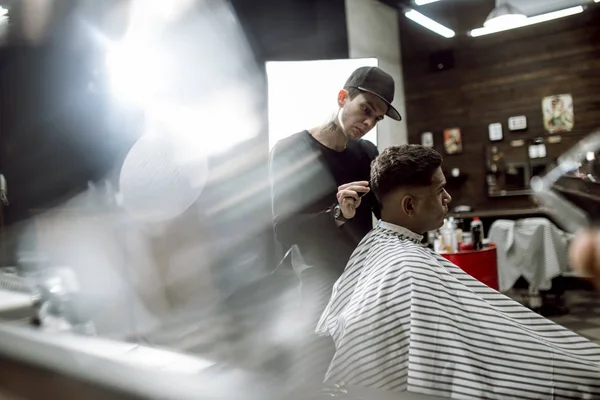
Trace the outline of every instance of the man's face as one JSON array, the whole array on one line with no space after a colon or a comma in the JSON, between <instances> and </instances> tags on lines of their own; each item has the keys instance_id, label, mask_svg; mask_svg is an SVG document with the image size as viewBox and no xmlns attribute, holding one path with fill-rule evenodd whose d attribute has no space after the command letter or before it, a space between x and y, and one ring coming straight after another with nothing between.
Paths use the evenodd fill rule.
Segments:
<instances>
[{"instance_id":1,"label":"man's face","mask_svg":"<svg viewBox=\"0 0 600 400\"><path fill-rule=\"evenodd\" d=\"M358 140L368 133L384 116L388 108L387 104L382 100L376 96L370 93L362 92L351 100L345 90L342 90L338 97L338 104L340 108L338 116L338 122L347 138L353 140Z\"/></svg>"},{"instance_id":2,"label":"man's face","mask_svg":"<svg viewBox=\"0 0 600 400\"><path fill-rule=\"evenodd\" d=\"M448 211L448 205L451 201L451 197L445 189L446 179L440 167L433 175L431 185L416 189L414 194L415 200L415 206L414 215L416 224L421 228L419 233L422 233L440 228L443 224L443 221Z\"/></svg>"}]
</instances>

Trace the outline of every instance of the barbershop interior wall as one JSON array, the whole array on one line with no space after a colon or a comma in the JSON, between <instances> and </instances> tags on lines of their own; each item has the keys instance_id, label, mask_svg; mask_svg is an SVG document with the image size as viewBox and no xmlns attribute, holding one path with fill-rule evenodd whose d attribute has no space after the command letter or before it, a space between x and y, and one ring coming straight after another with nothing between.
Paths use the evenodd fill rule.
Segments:
<instances>
[{"instance_id":1,"label":"barbershop interior wall","mask_svg":"<svg viewBox=\"0 0 600 400\"><path fill-rule=\"evenodd\" d=\"M452 184L449 189L453 198L453 205L468 204L480 210L518 208L532 206L528 197L488 198L485 182L485 157L482 150L489 144L488 127L490 123L503 122L504 144L513 139L524 139L544 136L541 103L543 97L556 94L569 93L573 95L575 121L574 131L563 135L585 135L600 126L600 26L600 6L592 4L581 14L533 26L476 38L465 36L468 30L481 26L493 5L493 1L466 0L459 2L446 1L424 6L422 12L457 31L457 36L452 39L445 39L400 16L400 37L405 85L409 143L420 143L421 132L433 131L435 148L443 153L442 132L445 128L460 127L463 135L463 153L459 155L445 155L445 170L458 167L468 177L465 182ZM456 67L445 71L432 71L429 66L429 55L440 50L453 50ZM524 133L510 133L507 127L507 118L518 115L526 115L529 127Z\"/></svg>"},{"instance_id":2,"label":"barbershop interior wall","mask_svg":"<svg viewBox=\"0 0 600 400\"><path fill-rule=\"evenodd\" d=\"M378 124L378 146L380 150L390 146L407 143L407 125L404 88L401 59L401 50L398 25L399 21L397 10L377 0L345 0L349 51L350 58L374 57L378 59L381 68L392 75L395 81L395 94L394 105L404 118L400 123L386 118Z\"/></svg>"}]
</instances>

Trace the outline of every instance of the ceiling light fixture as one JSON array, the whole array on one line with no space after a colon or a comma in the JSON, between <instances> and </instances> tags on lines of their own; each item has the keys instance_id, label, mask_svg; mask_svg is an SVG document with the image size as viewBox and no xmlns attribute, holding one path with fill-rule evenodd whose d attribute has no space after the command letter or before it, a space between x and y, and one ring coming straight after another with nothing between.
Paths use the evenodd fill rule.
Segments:
<instances>
[{"instance_id":1,"label":"ceiling light fixture","mask_svg":"<svg viewBox=\"0 0 600 400\"><path fill-rule=\"evenodd\" d=\"M488 16L484 23L484 27L507 26L513 25L523 21L528 17L512 5L506 2L506 0L497 0L496 6Z\"/></svg>"},{"instance_id":2,"label":"ceiling light fixture","mask_svg":"<svg viewBox=\"0 0 600 400\"><path fill-rule=\"evenodd\" d=\"M518 21L512 24L493 26L474 29L468 33L470 36L475 37L504 31L519 28L536 24L581 13L585 9L581 6L577 6L569 8L539 15L527 18L521 21Z\"/></svg>"},{"instance_id":3,"label":"ceiling light fixture","mask_svg":"<svg viewBox=\"0 0 600 400\"><path fill-rule=\"evenodd\" d=\"M418 6L419 6L439 1L441 0L414 0L415 4ZM600 0L596 0L599 1L600 1Z\"/></svg>"},{"instance_id":4,"label":"ceiling light fixture","mask_svg":"<svg viewBox=\"0 0 600 400\"><path fill-rule=\"evenodd\" d=\"M455 36L455 32L424 15L414 10L410 10L404 14L408 18L424 27L446 38L450 38Z\"/></svg>"}]
</instances>

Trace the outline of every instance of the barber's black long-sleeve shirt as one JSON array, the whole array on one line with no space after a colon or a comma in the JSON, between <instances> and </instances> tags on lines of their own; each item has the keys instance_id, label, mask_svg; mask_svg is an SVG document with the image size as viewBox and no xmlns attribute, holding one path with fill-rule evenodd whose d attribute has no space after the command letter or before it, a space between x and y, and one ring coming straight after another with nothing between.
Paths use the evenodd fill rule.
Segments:
<instances>
[{"instance_id":1,"label":"barber's black long-sleeve shirt","mask_svg":"<svg viewBox=\"0 0 600 400\"><path fill-rule=\"evenodd\" d=\"M374 144L364 140L349 141L345 150L335 151L324 146L311 136L306 130L278 142L272 150L269 163L270 171L275 234L285 251L295 244L300 248L305 261L310 265L333 268L342 273L350 256L359 242L372 227L372 211L378 219L381 212L372 191L363 197L354 217L339 228L328 210L337 202L336 196L338 185L356 181L369 181L371 161L379 154Z\"/></svg>"}]
</instances>

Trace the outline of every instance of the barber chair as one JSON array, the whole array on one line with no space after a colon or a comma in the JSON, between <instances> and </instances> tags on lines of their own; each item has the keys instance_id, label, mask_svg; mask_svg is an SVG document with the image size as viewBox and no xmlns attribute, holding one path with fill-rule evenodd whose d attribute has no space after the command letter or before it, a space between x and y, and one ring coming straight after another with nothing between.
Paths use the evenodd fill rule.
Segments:
<instances>
[{"instance_id":1,"label":"barber chair","mask_svg":"<svg viewBox=\"0 0 600 400\"><path fill-rule=\"evenodd\" d=\"M498 251L498 269L500 292L506 292L514 288L528 288L528 295L523 298L524 304L533 310L545 316L554 316L566 314L568 310L565 305L564 296L564 288L562 276L571 272L568 263L568 248L571 235L561 230L546 218L529 218L515 221L509 220L497 220L492 224L489 234L490 241L496 244Z\"/></svg>"}]
</instances>

